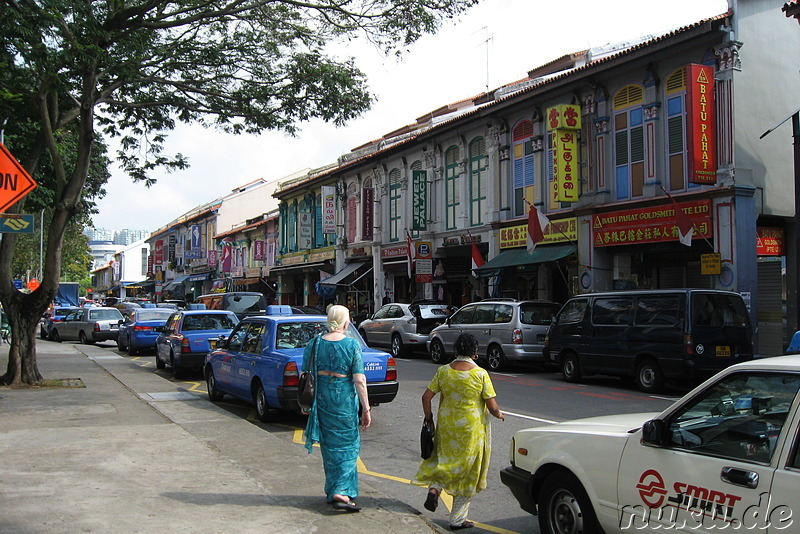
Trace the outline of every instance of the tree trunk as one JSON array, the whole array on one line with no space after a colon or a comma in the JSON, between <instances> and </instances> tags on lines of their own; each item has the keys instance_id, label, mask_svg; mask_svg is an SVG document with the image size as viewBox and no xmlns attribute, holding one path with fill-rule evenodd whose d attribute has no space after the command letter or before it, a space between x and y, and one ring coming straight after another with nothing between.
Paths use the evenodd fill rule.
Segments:
<instances>
[{"instance_id":1,"label":"tree trunk","mask_svg":"<svg viewBox=\"0 0 800 534\"><path fill-rule=\"evenodd\" d=\"M19 313L17 306L11 306L11 310L6 310L11 327L11 341L7 371L5 375L0 378L0 382L9 385L27 384L31 385L42 380L42 376L39 372L36 355L36 332L38 327L39 317Z\"/></svg>"}]
</instances>

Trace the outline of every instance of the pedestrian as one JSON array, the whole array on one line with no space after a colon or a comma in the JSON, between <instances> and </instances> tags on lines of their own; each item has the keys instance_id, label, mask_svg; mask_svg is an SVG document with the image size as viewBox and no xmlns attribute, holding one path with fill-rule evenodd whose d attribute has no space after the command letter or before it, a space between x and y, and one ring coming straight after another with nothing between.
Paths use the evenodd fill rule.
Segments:
<instances>
[{"instance_id":1,"label":"pedestrian","mask_svg":"<svg viewBox=\"0 0 800 534\"><path fill-rule=\"evenodd\" d=\"M361 508L353 500L358 494L357 460L360 452L359 404L361 408L360 427L365 430L372 424L361 347L355 339L346 335L350 321L350 311L344 306L334 305L329 307L327 316L329 332L312 340L305 348L302 367L304 371L316 372L315 398L310 411L305 432L307 451L311 454L314 443L319 443L324 467L326 500L336 509L357 513ZM313 344L316 344L313 367L309 364Z\"/></svg>"},{"instance_id":2,"label":"pedestrian","mask_svg":"<svg viewBox=\"0 0 800 534\"><path fill-rule=\"evenodd\" d=\"M474 522L466 520L471 497L487 487L487 476L491 454L491 430L488 414L504 421L504 415L498 405L493 385L487 371L474 363L477 356L478 342L474 335L464 332L457 339L454 345L456 356L452 362L439 368L422 397L424 418L429 424L433 424L432 401L437 393L441 394L438 413L433 454L423 462L411 483L428 487L428 495L423 507L430 511L436 511L440 494L444 490L453 497L453 504L449 519L450 530L457 530L474 527Z\"/></svg>"}]
</instances>

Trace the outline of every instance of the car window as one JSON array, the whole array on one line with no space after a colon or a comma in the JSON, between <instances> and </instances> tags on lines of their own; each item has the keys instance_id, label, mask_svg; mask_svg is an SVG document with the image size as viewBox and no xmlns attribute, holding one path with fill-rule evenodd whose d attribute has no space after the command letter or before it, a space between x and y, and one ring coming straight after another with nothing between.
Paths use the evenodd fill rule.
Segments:
<instances>
[{"instance_id":1,"label":"car window","mask_svg":"<svg viewBox=\"0 0 800 534\"><path fill-rule=\"evenodd\" d=\"M328 332L327 322L323 321L308 321L304 322L281 322L276 325L276 349L304 348L314 336Z\"/></svg>"},{"instance_id":2,"label":"car window","mask_svg":"<svg viewBox=\"0 0 800 534\"><path fill-rule=\"evenodd\" d=\"M256 354L261 352L263 338L266 327L265 323L255 322L250 324L245 337L242 350L245 352Z\"/></svg>"},{"instance_id":3,"label":"car window","mask_svg":"<svg viewBox=\"0 0 800 534\"><path fill-rule=\"evenodd\" d=\"M231 329L237 324L229 314L194 314L185 316L183 321L182 330L186 331L203 330L218 330Z\"/></svg>"},{"instance_id":4,"label":"car window","mask_svg":"<svg viewBox=\"0 0 800 534\"><path fill-rule=\"evenodd\" d=\"M123 318L121 314L118 310L114 309L98 309L94 310L89 310L89 321L98 320L120 320Z\"/></svg>"},{"instance_id":5,"label":"car window","mask_svg":"<svg viewBox=\"0 0 800 534\"><path fill-rule=\"evenodd\" d=\"M494 323L509 323L513 316L513 308L511 305L502 304L494 306Z\"/></svg>"},{"instance_id":6,"label":"car window","mask_svg":"<svg viewBox=\"0 0 800 534\"><path fill-rule=\"evenodd\" d=\"M520 321L524 324L544 326L550 325L554 316L558 313L560 306L556 304L530 303L521 303L519 309L520 317Z\"/></svg>"},{"instance_id":7,"label":"car window","mask_svg":"<svg viewBox=\"0 0 800 534\"><path fill-rule=\"evenodd\" d=\"M475 308L477 306L465 306L456 312L451 318L451 324L455 325L462 324L468 324L472 322L472 318L474 314Z\"/></svg>"},{"instance_id":8,"label":"car window","mask_svg":"<svg viewBox=\"0 0 800 534\"><path fill-rule=\"evenodd\" d=\"M172 312L169 310L149 309L138 310L132 313L131 316L134 321L166 320L167 318L171 316Z\"/></svg>"},{"instance_id":9,"label":"car window","mask_svg":"<svg viewBox=\"0 0 800 534\"><path fill-rule=\"evenodd\" d=\"M403 310L400 306L394 305L391 309L389 313L389 317L392 318L400 318L404 316L404 314Z\"/></svg>"},{"instance_id":10,"label":"car window","mask_svg":"<svg viewBox=\"0 0 800 534\"><path fill-rule=\"evenodd\" d=\"M633 298L597 298L594 304L592 314L592 323L600 325L629 325Z\"/></svg>"},{"instance_id":11,"label":"car window","mask_svg":"<svg viewBox=\"0 0 800 534\"><path fill-rule=\"evenodd\" d=\"M486 323L490 323L494 322L494 312L495 304L479 304L475 306L475 311L472 322L473 324Z\"/></svg>"},{"instance_id":12,"label":"car window","mask_svg":"<svg viewBox=\"0 0 800 534\"><path fill-rule=\"evenodd\" d=\"M660 325L667 326L673 326L677 324L681 314L682 304L685 299L675 296L640 296L637 301L634 317L634 324L644 326Z\"/></svg>"},{"instance_id":13,"label":"car window","mask_svg":"<svg viewBox=\"0 0 800 534\"><path fill-rule=\"evenodd\" d=\"M670 418L667 436L670 445L695 452L757 462L770 462L777 442L791 405L800 387L800 374L786 373L740 372L728 376L704 392L695 400Z\"/></svg>"},{"instance_id":14,"label":"car window","mask_svg":"<svg viewBox=\"0 0 800 534\"><path fill-rule=\"evenodd\" d=\"M173 314L168 320L165 326L163 331L166 333L174 333L176 330L176 326L179 321L179 314Z\"/></svg>"},{"instance_id":15,"label":"car window","mask_svg":"<svg viewBox=\"0 0 800 534\"><path fill-rule=\"evenodd\" d=\"M566 303L558 315L557 323L561 324L570 323L575 323L583 321L588 305L587 300L580 299L582 300L573 300Z\"/></svg>"},{"instance_id":16,"label":"car window","mask_svg":"<svg viewBox=\"0 0 800 534\"><path fill-rule=\"evenodd\" d=\"M750 323L746 308L742 299L732 295L717 293L701 293L692 295L692 316L693 324L700 326L711 326L715 327L730 326L748 327Z\"/></svg>"},{"instance_id":17,"label":"car window","mask_svg":"<svg viewBox=\"0 0 800 534\"><path fill-rule=\"evenodd\" d=\"M260 294L255 295L243 294L233 294L225 296L225 304L224 309L237 313L247 313L258 312L266 309L267 304L264 296Z\"/></svg>"},{"instance_id":18,"label":"car window","mask_svg":"<svg viewBox=\"0 0 800 534\"><path fill-rule=\"evenodd\" d=\"M231 334L226 345L227 349L234 351L240 351L246 337L248 327L250 323L246 322L243 322L238 325Z\"/></svg>"},{"instance_id":19,"label":"car window","mask_svg":"<svg viewBox=\"0 0 800 534\"><path fill-rule=\"evenodd\" d=\"M386 318L388 313L391 308L391 306L384 306L381 308L374 314L373 319L382 319Z\"/></svg>"}]
</instances>

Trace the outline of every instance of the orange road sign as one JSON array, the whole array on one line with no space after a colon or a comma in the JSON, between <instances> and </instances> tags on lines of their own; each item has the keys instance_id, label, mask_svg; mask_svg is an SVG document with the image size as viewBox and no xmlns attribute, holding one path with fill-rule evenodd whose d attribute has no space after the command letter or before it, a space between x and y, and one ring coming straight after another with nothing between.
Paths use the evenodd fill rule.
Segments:
<instances>
[{"instance_id":1,"label":"orange road sign","mask_svg":"<svg viewBox=\"0 0 800 534\"><path fill-rule=\"evenodd\" d=\"M11 154L2 143L0 146L0 213L13 205L23 198L34 189L38 185L22 166Z\"/></svg>"}]
</instances>

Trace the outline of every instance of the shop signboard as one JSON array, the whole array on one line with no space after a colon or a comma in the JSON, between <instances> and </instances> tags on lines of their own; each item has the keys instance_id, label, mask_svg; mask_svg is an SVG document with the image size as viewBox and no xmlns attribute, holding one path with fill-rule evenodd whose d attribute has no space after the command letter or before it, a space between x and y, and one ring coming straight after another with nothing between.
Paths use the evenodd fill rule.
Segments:
<instances>
[{"instance_id":1,"label":"shop signboard","mask_svg":"<svg viewBox=\"0 0 800 534\"><path fill-rule=\"evenodd\" d=\"M577 202L579 193L579 173L577 132L572 130L565 130L559 129L552 132L552 143L554 202Z\"/></svg>"},{"instance_id":2,"label":"shop signboard","mask_svg":"<svg viewBox=\"0 0 800 534\"><path fill-rule=\"evenodd\" d=\"M689 182L699 184L711 185L716 183L716 139L714 67L709 65L689 64L687 68L687 126Z\"/></svg>"},{"instance_id":3,"label":"shop signboard","mask_svg":"<svg viewBox=\"0 0 800 534\"><path fill-rule=\"evenodd\" d=\"M306 208L299 212L300 223L299 226L299 231L298 248L306 250L312 248L312 227L313 225L310 210Z\"/></svg>"},{"instance_id":4,"label":"shop signboard","mask_svg":"<svg viewBox=\"0 0 800 534\"><path fill-rule=\"evenodd\" d=\"M372 241L374 237L374 188L364 188L363 191L362 214L362 236L365 241Z\"/></svg>"},{"instance_id":5,"label":"shop signboard","mask_svg":"<svg viewBox=\"0 0 800 534\"><path fill-rule=\"evenodd\" d=\"M563 219L551 219L549 224L543 231L544 239L536 244L546 244L564 242L577 242L577 217L572 217ZM500 249L526 247L528 235L527 224L523 225L515 226L504 228L500 230Z\"/></svg>"},{"instance_id":6,"label":"shop signboard","mask_svg":"<svg viewBox=\"0 0 800 534\"><path fill-rule=\"evenodd\" d=\"M161 239L155 241L154 255L155 257L154 261L156 265L162 265L164 262L164 241Z\"/></svg>"},{"instance_id":7,"label":"shop signboard","mask_svg":"<svg viewBox=\"0 0 800 534\"><path fill-rule=\"evenodd\" d=\"M783 228L767 227L757 227L757 256L781 256L785 255L785 238Z\"/></svg>"},{"instance_id":8,"label":"shop signboard","mask_svg":"<svg viewBox=\"0 0 800 534\"><path fill-rule=\"evenodd\" d=\"M215 269L217 267L218 257L218 251L215 249L213 249L208 251L208 264L210 267Z\"/></svg>"},{"instance_id":9,"label":"shop signboard","mask_svg":"<svg viewBox=\"0 0 800 534\"><path fill-rule=\"evenodd\" d=\"M672 203L665 205L611 212L593 215L592 219L593 243L595 247L627 245L659 242L678 241L679 237L676 209L680 209L694 225L694 239L711 237L712 233L711 200L701 200L681 203Z\"/></svg>"},{"instance_id":10,"label":"shop signboard","mask_svg":"<svg viewBox=\"0 0 800 534\"><path fill-rule=\"evenodd\" d=\"M417 283L433 283L433 259L419 259L418 257L415 261L415 279Z\"/></svg>"},{"instance_id":11,"label":"shop signboard","mask_svg":"<svg viewBox=\"0 0 800 534\"><path fill-rule=\"evenodd\" d=\"M579 105L567 104L561 104L547 109L547 120L548 130L581 130L581 110Z\"/></svg>"},{"instance_id":12,"label":"shop signboard","mask_svg":"<svg viewBox=\"0 0 800 534\"><path fill-rule=\"evenodd\" d=\"M201 229L200 225L191 225L191 250L196 251L201 250Z\"/></svg>"},{"instance_id":13,"label":"shop signboard","mask_svg":"<svg viewBox=\"0 0 800 534\"><path fill-rule=\"evenodd\" d=\"M412 173L412 231L427 231L427 172L423 170L414 170Z\"/></svg>"},{"instance_id":14,"label":"shop signboard","mask_svg":"<svg viewBox=\"0 0 800 534\"><path fill-rule=\"evenodd\" d=\"M707 253L705 254L701 254L701 275L719 275L721 272L721 253Z\"/></svg>"},{"instance_id":15,"label":"shop signboard","mask_svg":"<svg viewBox=\"0 0 800 534\"><path fill-rule=\"evenodd\" d=\"M175 262L176 252L176 243L177 239L175 234L173 234L168 237L168 262Z\"/></svg>"},{"instance_id":16,"label":"shop signboard","mask_svg":"<svg viewBox=\"0 0 800 534\"><path fill-rule=\"evenodd\" d=\"M262 240L255 240L253 243L253 259L257 261L263 261L265 258L265 242Z\"/></svg>"},{"instance_id":17,"label":"shop signboard","mask_svg":"<svg viewBox=\"0 0 800 534\"><path fill-rule=\"evenodd\" d=\"M322 230L323 234L336 234L335 221L335 207L336 203L335 198L335 186L322 186L322 212L323 210Z\"/></svg>"}]
</instances>

